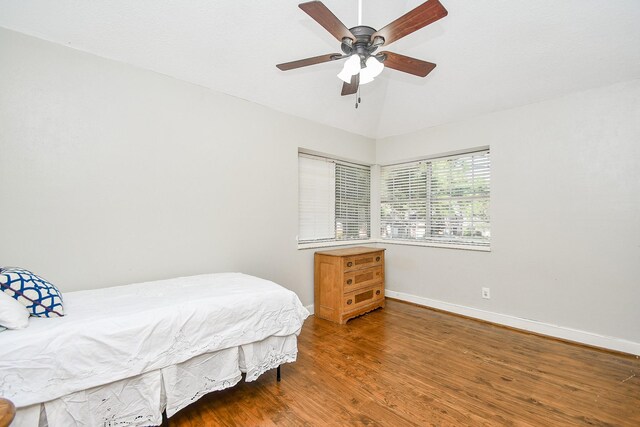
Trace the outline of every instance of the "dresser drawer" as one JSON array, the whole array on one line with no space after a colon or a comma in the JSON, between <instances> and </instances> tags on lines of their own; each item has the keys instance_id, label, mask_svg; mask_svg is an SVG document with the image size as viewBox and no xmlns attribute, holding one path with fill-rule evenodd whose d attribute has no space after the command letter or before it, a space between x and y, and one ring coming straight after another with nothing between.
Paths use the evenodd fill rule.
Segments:
<instances>
[{"instance_id":1,"label":"dresser drawer","mask_svg":"<svg viewBox=\"0 0 640 427\"><path fill-rule=\"evenodd\" d=\"M350 311L355 310L379 300L384 299L384 287L381 283L380 285L364 288L354 292L344 295L343 299L343 311Z\"/></svg>"},{"instance_id":2,"label":"dresser drawer","mask_svg":"<svg viewBox=\"0 0 640 427\"><path fill-rule=\"evenodd\" d=\"M383 252L373 252L370 253L346 257L343 260L343 271L347 272L348 271L358 270L372 267L382 265L383 261Z\"/></svg>"},{"instance_id":3,"label":"dresser drawer","mask_svg":"<svg viewBox=\"0 0 640 427\"><path fill-rule=\"evenodd\" d=\"M353 271L344 273L344 280L343 285L344 293L348 293L361 288L381 283L383 279L383 266L378 266L366 269Z\"/></svg>"}]
</instances>

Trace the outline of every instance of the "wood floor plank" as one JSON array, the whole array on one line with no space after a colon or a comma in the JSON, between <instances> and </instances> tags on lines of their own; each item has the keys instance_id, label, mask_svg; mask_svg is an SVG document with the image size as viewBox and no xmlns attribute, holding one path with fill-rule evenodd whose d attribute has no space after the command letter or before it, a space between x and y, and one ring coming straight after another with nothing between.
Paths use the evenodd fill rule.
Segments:
<instances>
[{"instance_id":1,"label":"wood floor plank","mask_svg":"<svg viewBox=\"0 0 640 427\"><path fill-rule=\"evenodd\" d=\"M640 358L571 344L388 299L386 307L340 325L311 317L306 321L299 339L299 354L297 363L283 366L283 382L275 383L275 373L266 373L256 382L242 383L231 389L209 394L169 419L169 425L178 427L209 426L497 426L640 426Z\"/></svg>"}]
</instances>

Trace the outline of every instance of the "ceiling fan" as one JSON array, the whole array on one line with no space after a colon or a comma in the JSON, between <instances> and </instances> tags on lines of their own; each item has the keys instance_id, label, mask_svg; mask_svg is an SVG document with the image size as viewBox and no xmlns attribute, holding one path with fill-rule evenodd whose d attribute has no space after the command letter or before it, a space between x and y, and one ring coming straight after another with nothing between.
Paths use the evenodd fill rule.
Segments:
<instances>
[{"instance_id":1,"label":"ceiling fan","mask_svg":"<svg viewBox=\"0 0 640 427\"><path fill-rule=\"evenodd\" d=\"M400 71L418 76L424 77L434 69L436 64L387 51L376 53L378 47L385 46L434 22L446 16L448 12L438 0L429 0L379 30L360 24L349 29L320 1L312 1L299 4L299 7L335 37L341 44L342 53L333 53L280 64L276 67L283 71L348 58L338 76L344 83L342 88L341 95L348 95L357 93L359 85L368 83L381 73L385 66Z\"/></svg>"}]
</instances>

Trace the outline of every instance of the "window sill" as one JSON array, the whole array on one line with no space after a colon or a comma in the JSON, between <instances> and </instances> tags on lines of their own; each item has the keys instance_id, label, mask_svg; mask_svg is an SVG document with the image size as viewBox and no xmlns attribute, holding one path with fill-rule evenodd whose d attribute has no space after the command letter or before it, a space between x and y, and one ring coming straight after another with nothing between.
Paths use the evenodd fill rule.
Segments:
<instances>
[{"instance_id":1,"label":"window sill","mask_svg":"<svg viewBox=\"0 0 640 427\"><path fill-rule=\"evenodd\" d=\"M491 252L491 248L486 246L478 246L459 244L443 244L431 242L407 241L399 240L395 240L379 239L374 241L376 243L397 245L414 246L429 247L450 249L463 250L485 252Z\"/></svg>"},{"instance_id":2,"label":"window sill","mask_svg":"<svg viewBox=\"0 0 640 427\"><path fill-rule=\"evenodd\" d=\"M482 252L491 252L491 248L484 246L478 246L459 244L442 244L431 242L408 241L398 240L376 239L369 239L367 240L359 240L337 241L319 242L299 244L297 250L333 247L354 245L371 244L385 244L411 246L428 247L449 249L475 251Z\"/></svg>"},{"instance_id":3,"label":"window sill","mask_svg":"<svg viewBox=\"0 0 640 427\"><path fill-rule=\"evenodd\" d=\"M317 242L298 244L298 250L310 249L317 248L322 248L338 246L359 245L364 244L368 244L379 243L379 240L371 239L366 240L347 240L337 241Z\"/></svg>"}]
</instances>

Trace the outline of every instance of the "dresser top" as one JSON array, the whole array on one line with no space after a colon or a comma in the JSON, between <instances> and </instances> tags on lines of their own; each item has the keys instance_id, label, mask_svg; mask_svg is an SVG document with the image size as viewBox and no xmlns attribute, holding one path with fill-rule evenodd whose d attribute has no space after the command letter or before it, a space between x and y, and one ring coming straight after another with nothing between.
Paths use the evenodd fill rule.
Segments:
<instances>
[{"instance_id":1,"label":"dresser top","mask_svg":"<svg viewBox=\"0 0 640 427\"><path fill-rule=\"evenodd\" d=\"M359 246L360 247L354 247L324 251L319 251L315 253L317 254L331 256L337 256L337 257L358 255L363 254L384 251L384 248L380 248Z\"/></svg>"}]
</instances>

